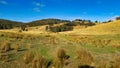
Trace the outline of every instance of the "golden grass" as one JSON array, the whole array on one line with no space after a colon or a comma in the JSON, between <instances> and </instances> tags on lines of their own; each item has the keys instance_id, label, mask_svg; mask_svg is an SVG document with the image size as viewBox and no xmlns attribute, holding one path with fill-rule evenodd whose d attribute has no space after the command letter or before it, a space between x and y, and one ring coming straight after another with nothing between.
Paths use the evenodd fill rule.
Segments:
<instances>
[{"instance_id":1,"label":"golden grass","mask_svg":"<svg viewBox=\"0 0 120 68\"><path fill-rule=\"evenodd\" d=\"M19 44L16 44L14 48L14 49L17 53L19 49Z\"/></svg>"},{"instance_id":2,"label":"golden grass","mask_svg":"<svg viewBox=\"0 0 120 68\"><path fill-rule=\"evenodd\" d=\"M92 55L90 55L92 54L87 51L79 47L76 49L76 57L79 62L79 66L85 65L89 65L90 66L94 63L94 59Z\"/></svg>"},{"instance_id":3,"label":"golden grass","mask_svg":"<svg viewBox=\"0 0 120 68\"><path fill-rule=\"evenodd\" d=\"M6 52L10 50L11 50L11 46L10 42L3 42L5 43L1 44L1 50L0 48L1 52Z\"/></svg>"},{"instance_id":4,"label":"golden grass","mask_svg":"<svg viewBox=\"0 0 120 68\"><path fill-rule=\"evenodd\" d=\"M44 57L38 54L39 55L36 55L34 59L31 63L31 67L34 68L48 68L49 61L47 61L49 60Z\"/></svg>"},{"instance_id":5,"label":"golden grass","mask_svg":"<svg viewBox=\"0 0 120 68\"><path fill-rule=\"evenodd\" d=\"M32 68L48 68L49 64L49 60L42 56L37 52L35 52L37 53L30 51L26 53L23 58L26 65L27 63L29 67Z\"/></svg>"},{"instance_id":6,"label":"golden grass","mask_svg":"<svg viewBox=\"0 0 120 68\"><path fill-rule=\"evenodd\" d=\"M111 68L111 66L109 62L105 60L100 60L98 65L96 65L96 68Z\"/></svg>"},{"instance_id":7,"label":"golden grass","mask_svg":"<svg viewBox=\"0 0 120 68\"><path fill-rule=\"evenodd\" d=\"M97 35L112 34L120 34L120 29L119 31L120 27L120 20L116 20L118 21L109 22L109 23L98 24L94 26L92 26L85 28L81 28L81 26L77 26L73 28L75 29L73 31L59 32L62 34L72 34L81 35L79 34L84 35ZM27 34L37 34L37 35L42 33L46 34L44 33L50 33L45 30L46 25L44 26L38 27L40 26L34 27L28 27L28 30L30 31L24 31L20 33ZM10 30L0 30L0 32L8 32L15 33L19 33L18 30L20 29L14 29Z\"/></svg>"},{"instance_id":8,"label":"golden grass","mask_svg":"<svg viewBox=\"0 0 120 68\"><path fill-rule=\"evenodd\" d=\"M63 34L69 34L73 35L71 34L75 35L73 34L78 35L98 35L111 34L120 34L120 29L119 31L120 27L120 20L116 20L118 21L115 21L107 23L100 24L93 26L85 28L81 28L83 29L77 27L77 29L76 27L73 31L61 32Z\"/></svg>"},{"instance_id":9,"label":"golden grass","mask_svg":"<svg viewBox=\"0 0 120 68\"><path fill-rule=\"evenodd\" d=\"M53 64L55 68L63 68L65 64L66 59L67 61L66 57L66 53L65 49L60 48L59 50L58 48L56 55L54 59L54 64Z\"/></svg>"},{"instance_id":10,"label":"golden grass","mask_svg":"<svg viewBox=\"0 0 120 68\"><path fill-rule=\"evenodd\" d=\"M120 55L116 55L113 57L114 61L112 68L120 68Z\"/></svg>"},{"instance_id":11,"label":"golden grass","mask_svg":"<svg viewBox=\"0 0 120 68\"><path fill-rule=\"evenodd\" d=\"M23 59L26 64L30 64L33 60L35 56L34 52L30 51L26 53L23 57Z\"/></svg>"}]
</instances>

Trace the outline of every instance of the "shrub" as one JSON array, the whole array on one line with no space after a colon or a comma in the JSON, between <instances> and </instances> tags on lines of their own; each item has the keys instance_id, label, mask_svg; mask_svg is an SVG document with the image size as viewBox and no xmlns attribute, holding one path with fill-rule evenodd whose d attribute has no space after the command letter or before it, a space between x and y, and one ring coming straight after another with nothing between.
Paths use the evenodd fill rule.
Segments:
<instances>
[{"instance_id":1,"label":"shrub","mask_svg":"<svg viewBox=\"0 0 120 68\"><path fill-rule=\"evenodd\" d=\"M115 18L117 19L115 20L120 20L120 16L119 16Z\"/></svg>"}]
</instances>

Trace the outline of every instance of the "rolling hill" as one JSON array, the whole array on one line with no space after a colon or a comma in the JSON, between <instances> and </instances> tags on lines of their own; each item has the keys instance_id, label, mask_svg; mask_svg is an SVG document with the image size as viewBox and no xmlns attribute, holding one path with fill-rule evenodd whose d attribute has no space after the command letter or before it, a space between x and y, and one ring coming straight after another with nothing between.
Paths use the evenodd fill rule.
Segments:
<instances>
[{"instance_id":1,"label":"rolling hill","mask_svg":"<svg viewBox=\"0 0 120 68\"><path fill-rule=\"evenodd\" d=\"M73 29L75 30L67 33L74 34L80 34L93 35L99 35L103 34L101 35L106 34L120 34L120 20L118 20L111 22L107 23L99 24L95 26L93 26L83 29L77 29L79 28L75 29Z\"/></svg>"},{"instance_id":2,"label":"rolling hill","mask_svg":"<svg viewBox=\"0 0 120 68\"><path fill-rule=\"evenodd\" d=\"M12 28L21 26L23 23L21 22L12 21L10 20L0 19L0 29L12 29Z\"/></svg>"}]
</instances>

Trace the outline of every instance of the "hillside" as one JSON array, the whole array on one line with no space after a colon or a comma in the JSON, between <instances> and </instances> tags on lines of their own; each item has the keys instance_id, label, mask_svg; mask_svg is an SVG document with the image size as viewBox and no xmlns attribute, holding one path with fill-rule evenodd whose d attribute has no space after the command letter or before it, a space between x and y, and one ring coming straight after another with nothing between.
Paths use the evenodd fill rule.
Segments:
<instances>
[{"instance_id":1,"label":"hillside","mask_svg":"<svg viewBox=\"0 0 120 68\"><path fill-rule=\"evenodd\" d=\"M58 24L67 22L71 22L67 20L56 19L50 18L48 19L36 20L37 21L28 22L27 25L32 26L36 26L49 25Z\"/></svg>"},{"instance_id":2,"label":"hillside","mask_svg":"<svg viewBox=\"0 0 120 68\"><path fill-rule=\"evenodd\" d=\"M70 32L70 31L66 33L73 34L80 34L93 35L99 35L103 34L101 35L106 34L120 34L120 20L116 20L118 21L115 21L107 23L99 24L95 26L88 27L84 29L78 29L78 28L73 30L73 31ZM63 33L64 33L64 32L63 31Z\"/></svg>"},{"instance_id":3,"label":"hillside","mask_svg":"<svg viewBox=\"0 0 120 68\"><path fill-rule=\"evenodd\" d=\"M0 19L0 29L12 29L12 28L21 26L23 23L21 22L12 21L10 20Z\"/></svg>"}]
</instances>

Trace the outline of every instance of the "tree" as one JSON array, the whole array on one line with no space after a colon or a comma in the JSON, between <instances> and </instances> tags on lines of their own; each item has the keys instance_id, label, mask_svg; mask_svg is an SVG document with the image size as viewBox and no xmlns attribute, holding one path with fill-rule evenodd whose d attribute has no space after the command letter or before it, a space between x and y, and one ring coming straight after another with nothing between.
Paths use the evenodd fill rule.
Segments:
<instances>
[{"instance_id":1,"label":"tree","mask_svg":"<svg viewBox=\"0 0 120 68\"><path fill-rule=\"evenodd\" d=\"M120 16L115 18L117 19L115 20L120 20Z\"/></svg>"}]
</instances>

